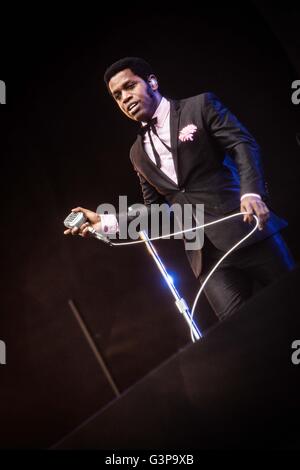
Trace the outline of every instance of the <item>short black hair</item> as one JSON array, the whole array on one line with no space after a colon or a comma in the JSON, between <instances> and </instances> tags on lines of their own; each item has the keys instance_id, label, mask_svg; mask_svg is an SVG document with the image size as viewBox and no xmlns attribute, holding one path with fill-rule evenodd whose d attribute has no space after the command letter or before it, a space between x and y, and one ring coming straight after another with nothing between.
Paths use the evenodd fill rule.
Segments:
<instances>
[{"instance_id":1,"label":"short black hair","mask_svg":"<svg viewBox=\"0 0 300 470\"><path fill-rule=\"evenodd\" d=\"M118 73L125 69L129 68L132 72L140 77L147 82L149 75L153 74L153 70L150 64L143 59L138 57L125 57L115 62L109 66L106 70L104 74L104 80L108 89L110 89L108 85L111 78Z\"/></svg>"}]
</instances>

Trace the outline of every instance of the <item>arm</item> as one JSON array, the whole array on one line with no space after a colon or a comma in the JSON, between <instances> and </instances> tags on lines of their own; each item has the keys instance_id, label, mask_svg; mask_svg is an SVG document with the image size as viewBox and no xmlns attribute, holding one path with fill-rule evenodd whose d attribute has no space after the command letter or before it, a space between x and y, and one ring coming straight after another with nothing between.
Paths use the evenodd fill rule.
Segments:
<instances>
[{"instance_id":1,"label":"arm","mask_svg":"<svg viewBox=\"0 0 300 470\"><path fill-rule=\"evenodd\" d=\"M134 168L138 176L142 192L143 197L144 205L141 204L137 210L140 217L149 221L147 226L151 226L151 217L150 219L151 211L151 204L158 204L163 203L164 199L157 191L144 177L144 176L139 173L136 168ZM137 214L136 210L131 213L130 211L126 213L122 212L116 215L119 224L120 222L121 224L122 218L129 224L132 220L136 218Z\"/></svg>"},{"instance_id":2,"label":"arm","mask_svg":"<svg viewBox=\"0 0 300 470\"><path fill-rule=\"evenodd\" d=\"M83 212L88 221L79 228L69 229L64 231L65 236L69 234L78 235L85 237L89 235L88 227L92 226L96 231L104 233L106 235L111 235L117 233L119 230L119 222L121 217L124 217L129 224L136 216L129 213L120 213L115 216L111 214L99 214L97 213L82 207L77 207L72 209L73 212ZM145 179L144 177L137 172L142 190L144 202L147 212L145 215L146 218L150 214L151 204L157 203L161 202L162 197Z\"/></svg>"},{"instance_id":3,"label":"arm","mask_svg":"<svg viewBox=\"0 0 300 470\"><path fill-rule=\"evenodd\" d=\"M206 93L204 96L205 104L203 113L203 117L208 129L211 134L217 141L223 150L231 156L237 167L240 178L241 210L256 214L259 220L260 229L262 229L269 216L269 211L263 200L267 197L266 186L264 180L259 147L255 140L247 130L238 120L217 98L213 93ZM250 214L244 216L244 221L252 222L253 218Z\"/></svg>"}]
</instances>

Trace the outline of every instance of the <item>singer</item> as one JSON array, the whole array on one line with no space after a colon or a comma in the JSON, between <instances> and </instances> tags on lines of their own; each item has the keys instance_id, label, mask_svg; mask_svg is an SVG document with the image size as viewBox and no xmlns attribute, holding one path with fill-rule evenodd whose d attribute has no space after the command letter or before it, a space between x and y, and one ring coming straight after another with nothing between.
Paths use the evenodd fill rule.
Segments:
<instances>
[{"instance_id":1,"label":"singer","mask_svg":"<svg viewBox=\"0 0 300 470\"><path fill-rule=\"evenodd\" d=\"M204 245L201 250L186 251L192 270L202 284L207 274L224 253L248 232L253 220L252 213L259 218L259 230L239 249L231 254L219 267L205 286L205 294L214 311L220 320L230 315L252 295L254 282L264 286L272 282L285 272L293 268L294 261L279 231L288 224L268 209L269 199L261 163L260 148L248 131L219 99L212 93L205 93L177 101L161 96L158 79L151 66L142 58L126 57L107 67L104 78L108 91L122 112L130 119L140 124L137 137L130 151L130 158L139 179L145 204L149 207L153 204L164 201L170 204L204 204L206 223L239 211L251 212L243 220L237 217L220 225L214 225L205 229ZM87 237L89 225L107 235L118 230L118 220L108 215L101 215L78 206L74 211L83 211L88 220L80 229L66 230L65 234L79 234Z\"/></svg>"}]
</instances>

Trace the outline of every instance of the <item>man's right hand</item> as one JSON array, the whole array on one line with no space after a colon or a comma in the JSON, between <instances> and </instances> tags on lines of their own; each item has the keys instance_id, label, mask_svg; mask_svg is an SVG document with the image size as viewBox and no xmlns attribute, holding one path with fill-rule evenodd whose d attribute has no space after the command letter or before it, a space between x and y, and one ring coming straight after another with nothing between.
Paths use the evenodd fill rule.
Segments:
<instances>
[{"instance_id":1,"label":"man's right hand","mask_svg":"<svg viewBox=\"0 0 300 470\"><path fill-rule=\"evenodd\" d=\"M101 227L101 216L98 214L90 210L81 207L77 207L73 209L70 211L75 212L83 212L86 218L87 218L87 222L85 223L79 228L76 227L72 229L68 229L64 231L65 236L66 235L70 234L84 236L82 237L88 236L89 232L88 227L92 227L93 228L97 231L99 231Z\"/></svg>"}]
</instances>

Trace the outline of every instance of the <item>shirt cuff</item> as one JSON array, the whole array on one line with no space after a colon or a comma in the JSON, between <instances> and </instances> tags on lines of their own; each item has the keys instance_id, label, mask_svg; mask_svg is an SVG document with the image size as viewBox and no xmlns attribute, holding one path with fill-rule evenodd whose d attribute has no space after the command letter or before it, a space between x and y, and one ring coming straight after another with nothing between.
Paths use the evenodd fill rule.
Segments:
<instances>
[{"instance_id":1,"label":"shirt cuff","mask_svg":"<svg viewBox=\"0 0 300 470\"><path fill-rule=\"evenodd\" d=\"M241 201L246 197L251 196L259 198L261 201L261 196L259 194L253 193L246 193L242 195L240 199Z\"/></svg>"},{"instance_id":2,"label":"shirt cuff","mask_svg":"<svg viewBox=\"0 0 300 470\"><path fill-rule=\"evenodd\" d=\"M119 225L116 217L112 214L100 214L101 218L101 227L99 231L101 233L104 235L112 235L116 234L119 230Z\"/></svg>"}]
</instances>

